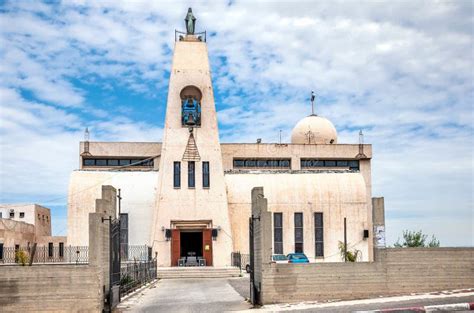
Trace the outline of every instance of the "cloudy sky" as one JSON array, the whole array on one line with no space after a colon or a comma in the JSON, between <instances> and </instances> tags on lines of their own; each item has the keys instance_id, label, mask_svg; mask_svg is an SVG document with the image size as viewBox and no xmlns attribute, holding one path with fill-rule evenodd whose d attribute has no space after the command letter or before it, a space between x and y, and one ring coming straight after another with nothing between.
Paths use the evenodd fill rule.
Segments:
<instances>
[{"instance_id":1,"label":"cloudy sky","mask_svg":"<svg viewBox=\"0 0 474 313\"><path fill-rule=\"evenodd\" d=\"M277 142L279 129L287 142L295 122L311 112L308 100L311 89L318 91L317 113L332 120L338 130L340 143L358 143L358 129L364 130L366 143L373 143L373 196L385 196L388 243L393 243L404 229L420 229L439 238L442 245L473 245L473 118L474 72L473 49L473 1L454 1L271 1L190 1L186 2L170 1L71 1L48 3L21 1L1 1L0 10L0 203L35 202L52 208L54 234L66 234L67 188L70 172L78 167L78 144L87 126L91 131L91 140L118 141L161 141L175 29L184 29L184 18L188 6L192 6L197 19L197 30L208 30L208 42L222 142L254 142L257 137L266 142Z\"/></svg>"}]
</instances>

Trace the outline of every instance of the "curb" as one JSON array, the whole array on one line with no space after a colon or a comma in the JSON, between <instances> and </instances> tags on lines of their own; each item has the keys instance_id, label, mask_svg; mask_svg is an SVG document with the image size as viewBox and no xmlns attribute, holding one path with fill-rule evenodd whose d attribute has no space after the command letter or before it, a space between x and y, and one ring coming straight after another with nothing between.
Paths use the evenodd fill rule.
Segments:
<instances>
[{"instance_id":1,"label":"curb","mask_svg":"<svg viewBox=\"0 0 474 313\"><path fill-rule=\"evenodd\" d=\"M469 303L446 304L444 305L433 305L417 307L408 307L404 308L384 309L376 310L362 311L354 311L354 313L375 313L406 312L434 312L432 311L448 312L459 311L474 310L474 301Z\"/></svg>"}]
</instances>

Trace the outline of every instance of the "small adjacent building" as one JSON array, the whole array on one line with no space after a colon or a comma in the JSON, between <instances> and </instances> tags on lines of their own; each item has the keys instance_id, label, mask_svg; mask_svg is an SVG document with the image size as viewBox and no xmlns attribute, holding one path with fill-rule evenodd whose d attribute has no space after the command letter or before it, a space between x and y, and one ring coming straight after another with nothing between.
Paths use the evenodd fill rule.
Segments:
<instances>
[{"instance_id":1,"label":"small adjacent building","mask_svg":"<svg viewBox=\"0 0 474 313\"><path fill-rule=\"evenodd\" d=\"M51 218L50 209L37 204L0 204L0 259L1 259L3 248L9 247L22 248L26 248L30 247L35 243L39 246L57 246L66 244L66 236L52 236Z\"/></svg>"},{"instance_id":2,"label":"small adjacent building","mask_svg":"<svg viewBox=\"0 0 474 313\"><path fill-rule=\"evenodd\" d=\"M338 142L337 130L331 121L314 113L302 119L293 129L290 142L276 143L221 143L220 140L205 33L196 34L193 27L176 38L170 77L163 138L162 142L80 142L79 167L70 176L68 207L68 243L74 245L86 245L88 241L88 214L94 211L95 199L100 198L101 185L111 185L121 190L122 243L136 245L149 244L157 254L159 266L177 266L184 257L197 256L208 266L227 266L231 264L231 252L249 253L249 219L251 215L251 191L253 187L264 187L269 209L273 214L273 254L303 252L311 259L320 262L341 261L338 245L346 236L349 248L361 250L361 261L373 260L373 233L371 168L372 148L370 144L347 144ZM378 228L378 237L383 236L382 228Z\"/></svg>"}]
</instances>

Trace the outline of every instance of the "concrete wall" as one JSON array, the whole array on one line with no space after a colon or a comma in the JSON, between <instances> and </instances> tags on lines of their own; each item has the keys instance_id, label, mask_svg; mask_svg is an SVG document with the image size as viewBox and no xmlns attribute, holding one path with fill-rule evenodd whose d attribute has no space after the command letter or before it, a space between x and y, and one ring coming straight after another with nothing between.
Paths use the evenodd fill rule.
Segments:
<instances>
[{"instance_id":1,"label":"concrete wall","mask_svg":"<svg viewBox=\"0 0 474 313\"><path fill-rule=\"evenodd\" d=\"M376 251L378 262L344 263L294 264L263 264L262 283L262 303L275 303L337 299L354 299L387 295L394 295L447 290L474 287L474 248L403 248L399 249L382 249Z\"/></svg>"},{"instance_id":2,"label":"concrete wall","mask_svg":"<svg viewBox=\"0 0 474 313\"><path fill-rule=\"evenodd\" d=\"M15 245L19 245L23 247L27 247L28 243L32 244L35 240L35 230L34 225L23 222L7 219L0 219L0 243L4 243L4 247L14 247Z\"/></svg>"},{"instance_id":3,"label":"concrete wall","mask_svg":"<svg viewBox=\"0 0 474 313\"><path fill-rule=\"evenodd\" d=\"M99 272L96 268L85 265L52 265L18 266L0 266L0 312L101 312L102 308L103 295L99 283Z\"/></svg>"}]
</instances>

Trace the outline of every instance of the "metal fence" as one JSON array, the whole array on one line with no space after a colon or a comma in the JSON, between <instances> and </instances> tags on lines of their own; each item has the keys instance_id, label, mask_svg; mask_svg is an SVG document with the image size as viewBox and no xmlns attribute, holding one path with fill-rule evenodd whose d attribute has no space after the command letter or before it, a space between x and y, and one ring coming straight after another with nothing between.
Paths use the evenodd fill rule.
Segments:
<instances>
[{"instance_id":1,"label":"metal fence","mask_svg":"<svg viewBox=\"0 0 474 313\"><path fill-rule=\"evenodd\" d=\"M232 252L231 255L231 262L232 266L239 267L240 269L248 271L247 268L249 266L250 262L250 258L249 254L243 254L239 252Z\"/></svg>"},{"instance_id":2,"label":"metal fence","mask_svg":"<svg viewBox=\"0 0 474 313\"><path fill-rule=\"evenodd\" d=\"M36 248L32 247L2 247L0 254L0 264L29 264L33 255L33 263L61 263L84 264L88 263L88 246L37 246Z\"/></svg>"},{"instance_id":3,"label":"metal fence","mask_svg":"<svg viewBox=\"0 0 474 313\"><path fill-rule=\"evenodd\" d=\"M127 294L152 281L157 278L157 266L156 259L152 259L154 260L140 262L128 263L124 263L121 265L120 278L120 297Z\"/></svg>"},{"instance_id":4,"label":"metal fence","mask_svg":"<svg viewBox=\"0 0 474 313\"><path fill-rule=\"evenodd\" d=\"M150 261L153 257L152 255L152 251L151 247L144 245L123 245L122 243L121 250L121 261L124 262Z\"/></svg>"},{"instance_id":5,"label":"metal fence","mask_svg":"<svg viewBox=\"0 0 474 313\"><path fill-rule=\"evenodd\" d=\"M27 247L8 247L0 246L0 264L21 264L22 262L29 264L32 254L34 253L33 264L38 263L62 263L83 264L87 264L89 260L88 255L88 246L57 246L36 246L35 252L33 246ZM122 246L121 258L121 262L125 263L134 262L145 262L153 259L151 247L144 245L127 245L126 247Z\"/></svg>"}]
</instances>

